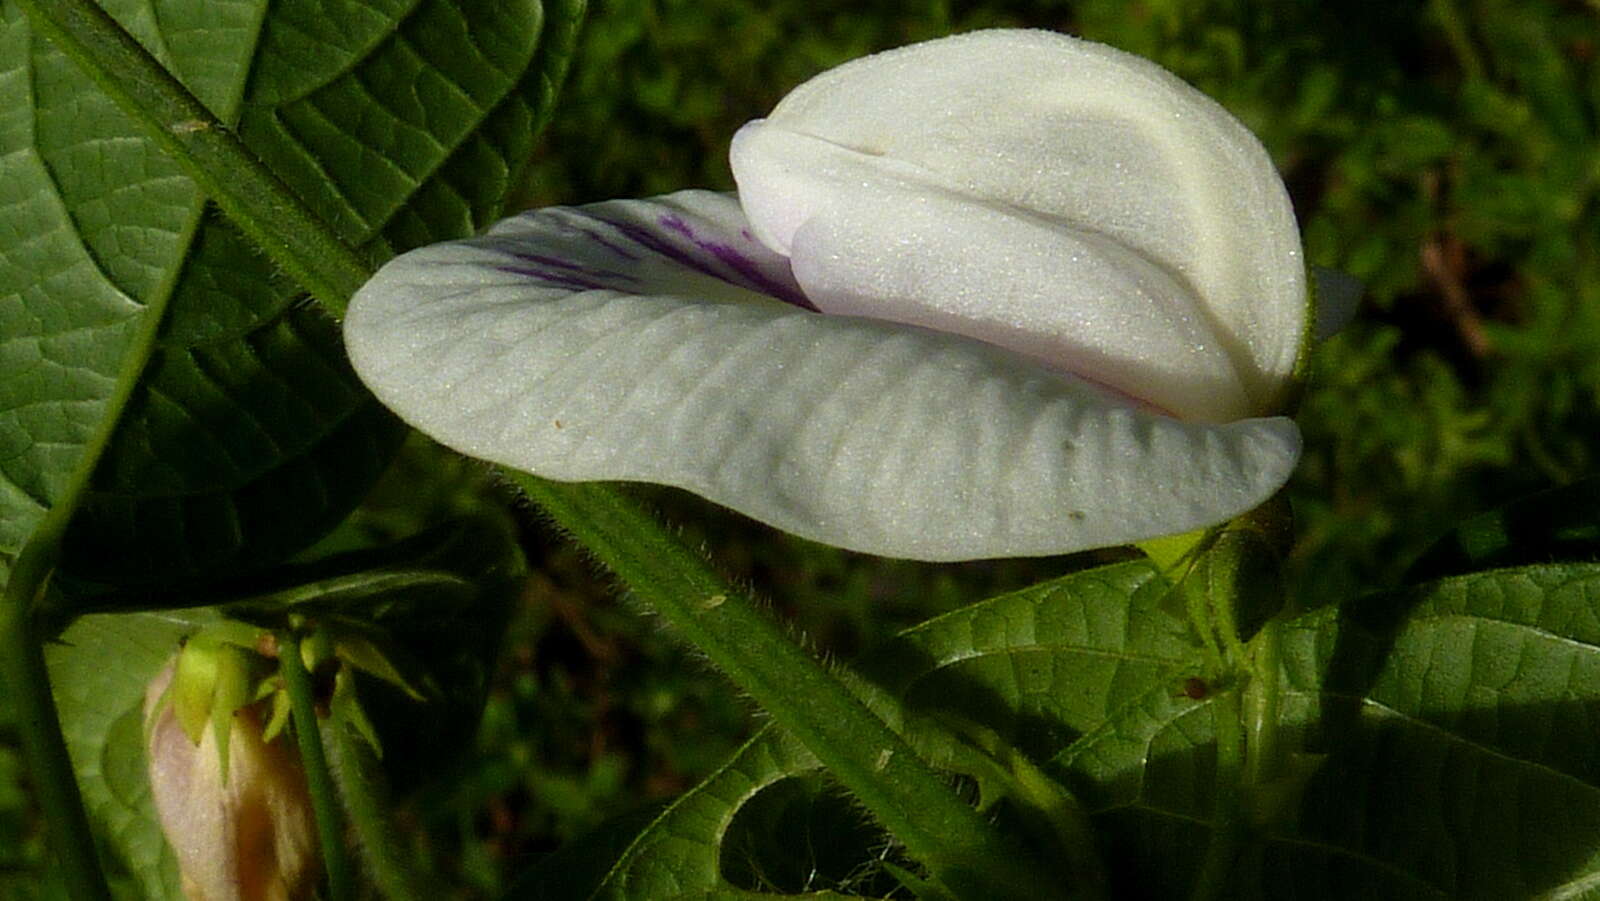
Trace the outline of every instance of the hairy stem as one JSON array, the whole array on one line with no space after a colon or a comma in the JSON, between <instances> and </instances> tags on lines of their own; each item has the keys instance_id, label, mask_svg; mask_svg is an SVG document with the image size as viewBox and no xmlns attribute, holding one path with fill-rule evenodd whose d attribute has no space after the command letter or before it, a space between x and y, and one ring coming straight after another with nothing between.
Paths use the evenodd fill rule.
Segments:
<instances>
[{"instance_id":1,"label":"hairy stem","mask_svg":"<svg viewBox=\"0 0 1600 901\"><path fill-rule=\"evenodd\" d=\"M403 838L397 833L395 820L389 808L389 793L381 766L370 746L350 728L336 726L329 734L328 747L334 761L333 771L373 883L384 898L396 901L446 896L447 892L413 863Z\"/></svg>"},{"instance_id":2,"label":"hairy stem","mask_svg":"<svg viewBox=\"0 0 1600 901\"><path fill-rule=\"evenodd\" d=\"M557 483L507 469L501 472L547 512L770 714L773 720L801 741L942 883L962 898L1040 899L1064 896L1065 892L1033 861L966 803L887 724L865 706L742 593L729 586L707 562L610 485Z\"/></svg>"}]
</instances>

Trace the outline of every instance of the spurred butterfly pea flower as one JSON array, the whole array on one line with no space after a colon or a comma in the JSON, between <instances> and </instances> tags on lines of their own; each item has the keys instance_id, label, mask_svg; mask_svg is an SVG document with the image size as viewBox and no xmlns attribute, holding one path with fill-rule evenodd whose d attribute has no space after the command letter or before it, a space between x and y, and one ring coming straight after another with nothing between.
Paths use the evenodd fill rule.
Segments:
<instances>
[{"instance_id":1,"label":"spurred butterfly pea flower","mask_svg":"<svg viewBox=\"0 0 1600 901\"><path fill-rule=\"evenodd\" d=\"M633 480L680 486L795 534L854 550L930 561L1049 554L1141 540L1221 522L1263 502L1286 481L1299 455L1299 431L1282 413L1308 338L1308 282L1297 229L1284 187L1259 142L1220 106L1151 62L1102 45L1045 32L997 30L940 39L856 60L811 79L734 137L731 156L738 196L698 191L529 212L501 222L479 238L424 247L391 261L351 302L345 333L354 367L381 400L421 431L465 453L559 480Z\"/></svg>"}]
</instances>

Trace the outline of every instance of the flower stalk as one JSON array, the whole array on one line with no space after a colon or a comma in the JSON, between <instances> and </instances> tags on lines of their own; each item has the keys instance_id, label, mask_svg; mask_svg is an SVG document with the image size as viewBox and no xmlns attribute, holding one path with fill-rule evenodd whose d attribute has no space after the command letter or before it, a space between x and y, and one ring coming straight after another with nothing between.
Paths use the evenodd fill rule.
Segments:
<instances>
[{"instance_id":1,"label":"flower stalk","mask_svg":"<svg viewBox=\"0 0 1600 901\"><path fill-rule=\"evenodd\" d=\"M1209 668L1208 679L1221 687L1208 702L1212 719L1216 754L1211 835L1191 896L1192 901L1212 901L1230 896L1230 878L1241 852L1299 786L1283 750L1281 723L1281 645L1284 601L1278 554L1289 533L1284 511L1273 505L1220 528L1195 546L1196 555L1177 588L1186 598L1191 627L1204 649Z\"/></svg>"},{"instance_id":2,"label":"flower stalk","mask_svg":"<svg viewBox=\"0 0 1600 901\"><path fill-rule=\"evenodd\" d=\"M356 896L354 871L344 838L343 818L338 794L328 766L315 707L315 696L311 675L303 663L301 638L289 629L277 634L279 667L290 699L293 729L306 773L331 901L352 901Z\"/></svg>"},{"instance_id":3,"label":"flower stalk","mask_svg":"<svg viewBox=\"0 0 1600 901\"><path fill-rule=\"evenodd\" d=\"M640 509L609 486L560 484L515 471L501 470L527 497L546 511L658 613L766 710L775 722L796 736L829 770L947 888L961 898L1045 899L1070 896L1040 863L1024 853L950 789L947 783L885 722L870 711L746 597L713 572L707 561L650 521Z\"/></svg>"}]
</instances>

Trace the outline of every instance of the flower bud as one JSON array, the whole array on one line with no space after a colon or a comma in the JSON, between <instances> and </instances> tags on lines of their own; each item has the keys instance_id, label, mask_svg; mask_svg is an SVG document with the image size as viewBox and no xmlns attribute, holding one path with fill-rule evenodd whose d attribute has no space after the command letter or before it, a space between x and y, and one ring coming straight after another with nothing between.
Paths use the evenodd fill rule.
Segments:
<instances>
[{"instance_id":1,"label":"flower bud","mask_svg":"<svg viewBox=\"0 0 1600 901\"><path fill-rule=\"evenodd\" d=\"M175 670L180 681L193 672L206 677L231 665L202 659L182 666L175 661L162 669L147 688L145 704L148 768L152 794L162 829L178 860L184 893L192 901L285 901L311 897L318 870L313 816L305 777L298 755L285 737L263 742L261 721L253 704L225 711L225 731L214 728L185 729L178 707L210 692L187 685L173 685ZM213 715L188 713L183 719L208 724ZM215 649L189 647L182 654L215 654Z\"/></svg>"}]
</instances>

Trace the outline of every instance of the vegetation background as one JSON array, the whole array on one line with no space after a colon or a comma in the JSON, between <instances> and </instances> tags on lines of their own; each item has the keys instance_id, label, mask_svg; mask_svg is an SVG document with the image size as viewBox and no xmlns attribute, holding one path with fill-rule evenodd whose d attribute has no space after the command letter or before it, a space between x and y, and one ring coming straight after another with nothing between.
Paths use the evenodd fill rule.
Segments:
<instances>
[{"instance_id":1,"label":"vegetation background","mask_svg":"<svg viewBox=\"0 0 1600 901\"><path fill-rule=\"evenodd\" d=\"M1357 321L1320 350L1300 416L1309 450L1291 491L1300 533L1290 571L1297 603L1314 607L1388 584L1437 536L1469 514L1594 472L1600 412L1600 10L1598 0L1284 0L1104 0L1017 2L802 0L596 0L563 98L533 169L524 205L575 203L697 187L731 188L724 151L730 134L813 73L865 53L958 31L997 26L1042 27L1106 42L1158 61L1229 107L1264 140L1290 185L1311 262L1348 271L1368 286ZM573 837L688 787L720 762L757 719L747 703L635 609L529 511L518 511L532 571L510 623L485 719L452 768L419 780L401 814L461 898L495 896L520 870ZM650 498L823 651L847 660L901 624L1080 564L1071 559L932 566L864 558L782 536L682 495L660 490ZM346 530L403 534L442 513L505 505L480 471L417 442ZM0 898L33 897L45 864L40 824L28 794L4 700L0 698Z\"/></svg>"}]
</instances>

